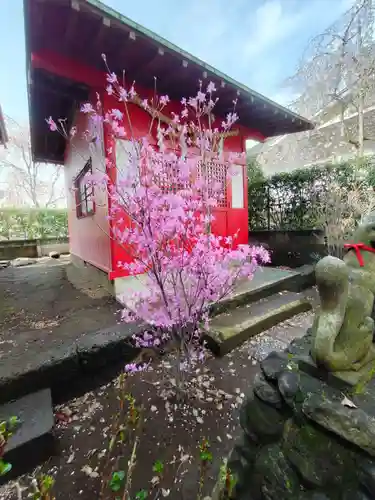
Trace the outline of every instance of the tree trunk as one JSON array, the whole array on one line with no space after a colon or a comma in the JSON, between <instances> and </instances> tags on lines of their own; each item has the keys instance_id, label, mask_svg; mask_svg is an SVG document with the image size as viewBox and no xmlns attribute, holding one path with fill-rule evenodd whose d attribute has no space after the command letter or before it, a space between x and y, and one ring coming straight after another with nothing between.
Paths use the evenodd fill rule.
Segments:
<instances>
[{"instance_id":1,"label":"tree trunk","mask_svg":"<svg viewBox=\"0 0 375 500\"><path fill-rule=\"evenodd\" d=\"M361 84L359 96L358 111L358 149L357 153L359 162L363 158L364 152L364 92ZM357 51L358 53L357 56L359 60L362 47L362 37L361 22L359 18L358 21L357 44Z\"/></svg>"},{"instance_id":2,"label":"tree trunk","mask_svg":"<svg viewBox=\"0 0 375 500\"><path fill-rule=\"evenodd\" d=\"M364 99L363 92L361 91L359 99L358 114L358 158L361 160L364 154Z\"/></svg>"}]
</instances>

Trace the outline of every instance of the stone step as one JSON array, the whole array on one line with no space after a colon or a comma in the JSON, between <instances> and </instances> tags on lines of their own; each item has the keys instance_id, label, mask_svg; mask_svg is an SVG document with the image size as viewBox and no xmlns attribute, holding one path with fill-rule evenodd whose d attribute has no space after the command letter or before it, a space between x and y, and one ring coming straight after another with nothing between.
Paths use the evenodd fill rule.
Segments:
<instances>
[{"instance_id":1,"label":"stone step","mask_svg":"<svg viewBox=\"0 0 375 500\"><path fill-rule=\"evenodd\" d=\"M55 445L52 433L54 422L51 393L50 389L44 389L37 392L29 394L16 400L7 403L0 406L0 422L8 420L11 417L17 417L20 421L20 425L8 442L5 448L4 460L12 465L11 471L7 474L0 477L0 484L1 484L31 469L51 456L54 451Z\"/></svg>"},{"instance_id":2,"label":"stone step","mask_svg":"<svg viewBox=\"0 0 375 500\"><path fill-rule=\"evenodd\" d=\"M233 310L241 306L247 305L281 292L286 291L299 292L314 285L314 270L313 266L304 266L293 270L287 270L269 267L265 267L258 270L252 279L247 282L243 282L238 288L234 294L226 298L220 302L212 306L211 316L215 316L228 311Z\"/></svg>"},{"instance_id":3,"label":"stone step","mask_svg":"<svg viewBox=\"0 0 375 500\"><path fill-rule=\"evenodd\" d=\"M239 307L231 311L220 314L213 318L210 323L210 328L205 337L208 346L215 355L222 356L235 348L253 336L258 334L296 315L309 310L312 308L311 304L304 295L300 293L287 291L278 293L254 303Z\"/></svg>"}]
</instances>

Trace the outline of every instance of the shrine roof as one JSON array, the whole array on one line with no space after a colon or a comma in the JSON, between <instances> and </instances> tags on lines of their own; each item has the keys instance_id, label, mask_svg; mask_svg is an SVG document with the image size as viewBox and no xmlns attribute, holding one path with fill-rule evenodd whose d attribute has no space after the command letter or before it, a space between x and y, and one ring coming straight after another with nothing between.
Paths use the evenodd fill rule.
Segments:
<instances>
[{"instance_id":1,"label":"shrine roof","mask_svg":"<svg viewBox=\"0 0 375 500\"><path fill-rule=\"evenodd\" d=\"M233 109L233 100L237 100L237 109L240 124L249 129L255 130L265 137L298 132L314 128L313 123L240 83L149 30L119 13L97 0L24 0L24 5L29 104L32 151L34 160L63 163L65 145L62 137L48 132L45 122L47 116L61 116L65 112L68 122L72 119L73 111L77 102L87 99L89 88L84 82L72 81L48 71L33 67L32 56L46 50L100 71L104 69L101 53L105 53L113 72L121 73L125 69L130 78L145 88L152 87L156 76L158 92L179 100L183 96L196 95L198 80L215 82L219 99L215 109L216 115L223 117Z\"/></svg>"}]
</instances>

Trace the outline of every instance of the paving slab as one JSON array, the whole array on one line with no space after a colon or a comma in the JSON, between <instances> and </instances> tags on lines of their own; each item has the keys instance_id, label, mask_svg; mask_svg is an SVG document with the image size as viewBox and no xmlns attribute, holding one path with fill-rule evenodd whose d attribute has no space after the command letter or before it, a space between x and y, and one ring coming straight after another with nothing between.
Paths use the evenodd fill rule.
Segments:
<instances>
[{"instance_id":1,"label":"paving slab","mask_svg":"<svg viewBox=\"0 0 375 500\"><path fill-rule=\"evenodd\" d=\"M26 443L42 436L52 430L54 422L52 407L52 399L50 389L46 389L30 394L19 399L0 406L0 421L6 420L15 415L20 420L21 424L18 429L9 440L5 449L6 453L18 448Z\"/></svg>"},{"instance_id":2,"label":"paving slab","mask_svg":"<svg viewBox=\"0 0 375 500\"><path fill-rule=\"evenodd\" d=\"M29 394L19 399L12 401L0 406L0 421L8 420L11 417L17 417L20 421L20 425L8 442L5 448L4 459L12 464L11 476L17 475L26 467L30 467L30 462L35 465L41 460L47 459L51 453L51 446L53 442L52 430L54 425L54 421L51 392L48 388L34 393ZM0 478L0 481L4 481L10 478L8 473L4 478ZM31 455L28 450L32 450Z\"/></svg>"},{"instance_id":3,"label":"paving slab","mask_svg":"<svg viewBox=\"0 0 375 500\"><path fill-rule=\"evenodd\" d=\"M251 280L243 280L236 288L235 292L217 304L212 307L212 314L217 315L249 303L255 302L274 294L284 291L288 291L299 292L314 285L314 270L313 266L305 266L295 270L288 270L271 267L259 267Z\"/></svg>"},{"instance_id":4,"label":"paving slab","mask_svg":"<svg viewBox=\"0 0 375 500\"><path fill-rule=\"evenodd\" d=\"M223 313L212 319L206 339L209 348L217 355L221 355L225 354L247 340L251 337L268 329L283 321L303 312L310 310L312 306L303 294L292 292L280 292L255 303L237 308L227 313Z\"/></svg>"}]
</instances>

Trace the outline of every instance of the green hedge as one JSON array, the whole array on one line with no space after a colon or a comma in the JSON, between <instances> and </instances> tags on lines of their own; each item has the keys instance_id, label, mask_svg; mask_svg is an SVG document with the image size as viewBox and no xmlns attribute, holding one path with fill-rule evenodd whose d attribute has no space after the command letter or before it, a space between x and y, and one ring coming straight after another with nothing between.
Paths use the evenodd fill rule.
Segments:
<instances>
[{"instance_id":1,"label":"green hedge","mask_svg":"<svg viewBox=\"0 0 375 500\"><path fill-rule=\"evenodd\" d=\"M253 230L288 230L311 229L316 228L316 220L314 212L314 205L321 195L328 192L333 181L348 192L358 181L359 177L369 186L375 186L375 171L373 158L369 158L360 164L348 162L339 164L331 164L323 166L316 166L277 174L263 181L250 184L248 188L249 218L249 227Z\"/></svg>"},{"instance_id":2,"label":"green hedge","mask_svg":"<svg viewBox=\"0 0 375 500\"><path fill-rule=\"evenodd\" d=\"M67 210L55 209L26 209L2 208L0 211L0 239L30 239L50 237L66 237L68 234L68 221Z\"/></svg>"}]
</instances>

